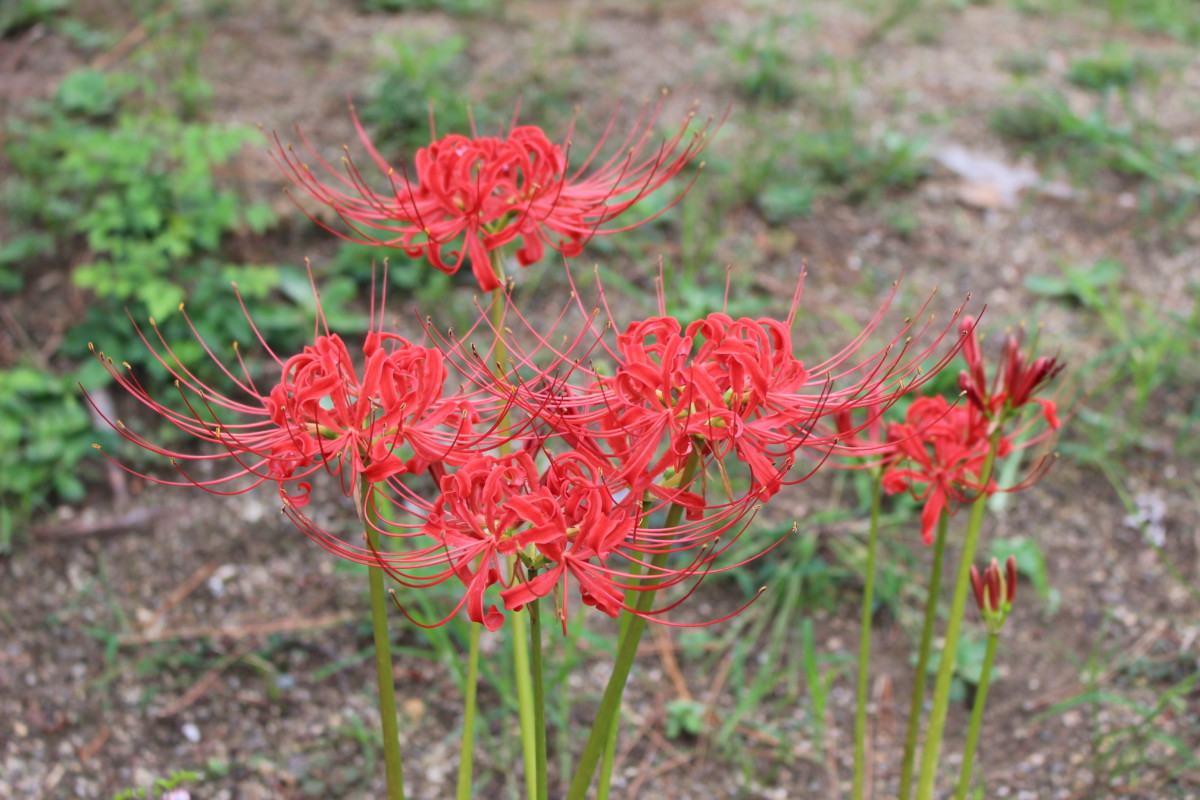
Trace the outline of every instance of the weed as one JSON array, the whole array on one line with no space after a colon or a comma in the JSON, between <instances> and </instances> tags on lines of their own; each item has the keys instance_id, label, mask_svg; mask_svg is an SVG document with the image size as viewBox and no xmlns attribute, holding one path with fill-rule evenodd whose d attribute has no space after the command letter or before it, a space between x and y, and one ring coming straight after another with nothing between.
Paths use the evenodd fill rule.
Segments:
<instances>
[{"instance_id":1,"label":"weed","mask_svg":"<svg viewBox=\"0 0 1200 800\"><path fill-rule=\"evenodd\" d=\"M795 40L794 29L798 24L812 24L791 15L783 15L764 9L756 16L757 22L747 30L732 33L722 32L721 37L730 68L729 74L738 93L749 101L777 106L783 105L794 99L799 92L794 78L798 68L784 42Z\"/></svg>"},{"instance_id":2,"label":"weed","mask_svg":"<svg viewBox=\"0 0 1200 800\"><path fill-rule=\"evenodd\" d=\"M1091 758L1092 796L1100 797L1118 786L1126 793L1148 792L1156 797L1190 797L1189 788L1194 781L1179 777L1200 768L1194 745L1197 721L1189 703L1200 679L1200 674L1189 668L1180 677L1170 675L1171 684L1161 691L1154 690L1149 699L1140 699L1146 692L1107 686L1114 677L1138 673L1143 656L1125 657L1120 653L1102 654L1098 646L1091 649L1084 672L1085 688L1079 695L1062 702L1040 715L1038 719L1065 713L1076 708L1085 709L1092 721ZM1112 665L1102 670L1101 664Z\"/></svg>"},{"instance_id":3,"label":"weed","mask_svg":"<svg viewBox=\"0 0 1200 800\"><path fill-rule=\"evenodd\" d=\"M16 35L40 23L46 22L67 8L67 0L11 0L0 7L0 38Z\"/></svg>"},{"instance_id":4,"label":"weed","mask_svg":"<svg viewBox=\"0 0 1200 800\"><path fill-rule=\"evenodd\" d=\"M196 773L185 771L174 771L169 777L156 779L150 787L133 788L120 791L113 796L113 800L137 800L141 798L151 799L157 797L165 799L170 796L173 790L186 783L200 780L200 776Z\"/></svg>"},{"instance_id":5,"label":"weed","mask_svg":"<svg viewBox=\"0 0 1200 800\"><path fill-rule=\"evenodd\" d=\"M704 704L695 700L687 699L677 699L667 702L666 709L665 732L667 737L671 739L678 738L683 735L698 736L704 731L706 726L705 713L706 709Z\"/></svg>"},{"instance_id":6,"label":"weed","mask_svg":"<svg viewBox=\"0 0 1200 800\"><path fill-rule=\"evenodd\" d=\"M22 245L26 253L39 250L47 235L82 240L90 256L73 274L74 283L118 302L138 301L154 316L164 317L184 299L185 290L174 277L182 260L201 270L206 266L201 260L217 249L225 236L246 227L260 232L273 221L267 207L244 204L233 191L221 188L213 175L255 135L250 130L183 123L172 117L149 118L124 107L145 85L135 76L113 76L85 69L67 76L51 104L12 124L8 154L18 171L18 178L7 187L7 207L14 220L33 229Z\"/></svg>"},{"instance_id":7,"label":"weed","mask_svg":"<svg viewBox=\"0 0 1200 800\"><path fill-rule=\"evenodd\" d=\"M471 65L466 55L467 39L462 36L451 36L440 39L413 35L395 41L388 56L376 65L377 78L361 111L361 119L372 131L372 141L382 153L410 154L429 143L431 120L439 135L470 130L473 117L469 97L448 88L467 84L471 73ZM489 123L490 110L482 107L475 109L476 123Z\"/></svg>"},{"instance_id":8,"label":"weed","mask_svg":"<svg viewBox=\"0 0 1200 800\"><path fill-rule=\"evenodd\" d=\"M10 553L14 534L34 512L45 512L53 499L76 503L84 498L85 489L78 473L78 465L96 438L91 419L83 405L74 381L30 366L0 371L0 522L0 554Z\"/></svg>"},{"instance_id":9,"label":"weed","mask_svg":"<svg viewBox=\"0 0 1200 800\"><path fill-rule=\"evenodd\" d=\"M1185 42L1194 43L1200 42L1200 19L1197 15L1195 5L1189 0L1106 0L1107 11L1111 20L1115 23L1129 24L1144 31L1164 33Z\"/></svg>"},{"instance_id":10,"label":"weed","mask_svg":"<svg viewBox=\"0 0 1200 800\"><path fill-rule=\"evenodd\" d=\"M1093 397L1108 397L1105 407L1084 409L1079 417L1095 431L1094 455L1101 461L1113 458L1122 448L1140 440L1143 419L1152 398L1158 398L1157 408L1162 412L1169 408L1160 390L1169 386L1182 387L1181 397L1191 397L1190 389L1200 377L1194 369L1200 332L1200 306L1194 303L1190 313L1166 311L1120 288L1124 266L1111 258L1087 267L1065 267L1061 275L1030 278L1026 285L1035 292L1074 303L1097 315L1110 345L1081 368L1081 374L1101 373L1089 379Z\"/></svg>"},{"instance_id":11,"label":"weed","mask_svg":"<svg viewBox=\"0 0 1200 800\"><path fill-rule=\"evenodd\" d=\"M360 0L360 7L367 12L387 12L391 13L411 11L440 11L453 16L488 15L500 9L497 0Z\"/></svg>"},{"instance_id":12,"label":"weed","mask_svg":"<svg viewBox=\"0 0 1200 800\"><path fill-rule=\"evenodd\" d=\"M1068 69L1067 78L1070 82L1082 88L1097 92L1106 92L1116 90L1128 91L1150 72L1150 66L1124 46L1118 45L1107 45L1099 55L1072 61Z\"/></svg>"},{"instance_id":13,"label":"weed","mask_svg":"<svg viewBox=\"0 0 1200 800\"><path fill-rule=\"evenodd\" d=\"M1166 223L1176 225L1187 219L1200 200L1200 158L1188 142L1168 139L1150 117L1141 115L1128 92L1122 92L1124 116L1131 121L1118 124L1110 111L1107 92L1095 108L1086 113L1076 113L1061 93L1042 91L1028 94L1010 106L997 109L990 117L989 124L995 132L1045 159L1053 158L1063 164L1076 181L1081 183L1091 180L1097 165L1119 176L1143 182L1152 192L1145 200L1146 209L1167 209Z\"/></svg>"},{"instance_id":14,"label":"weed","mask_svg":"<svg viewBox=\"0 0 1200 800\"><path fill-rule=\"evenodd\" d=\"M1045 53L1034 51L1027 52L1011 52L1004 55L999 59L998 66L1005 71L1019 78L1026 78L1036 76L1046 71L1048 64Z\"/></svg>"}]
</instances>

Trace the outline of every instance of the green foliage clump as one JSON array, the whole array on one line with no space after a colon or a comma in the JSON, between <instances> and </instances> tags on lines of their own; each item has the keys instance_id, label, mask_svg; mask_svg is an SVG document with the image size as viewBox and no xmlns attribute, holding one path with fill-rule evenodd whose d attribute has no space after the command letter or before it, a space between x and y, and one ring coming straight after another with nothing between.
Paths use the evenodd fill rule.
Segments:
<instances>
[{"instance_id":1,"label":"green foliage clump","mask_svg":"<svg viewBox=\"0 0 1200 800\"><path fill-rule=\"evenodd\" d=\"M49 19L67 8L67 0L8 0L0 6L0 38L17 34Z\"/></svg>"},{"instance_id":2,"label":"green foliage clump","mask_svg":"<svg viewBox=\"0 0 1200 800\"><path fill-rule=\"evenodd\" d=\"M175 771L169 777L156 779L150 788L141 788L127 789L119 792L113 796L113 800L136 800L160 797L184 783L199 780L200 776L196 773L185 771Z\"/></svg>"},{"instance_id":3,"label":"green foliage clump","mask_svg":"<svg viewBox=\"0 0 1200 800\"><path fill-rule=\"evenodd\" d=\"M181 302L199 272L212 269L223 238L244 226L262 232L274 219L266 206L245 204L234 191L220 187L214 174L240 151L253 134L247 129L183 122L171 115L144 115L124 108L142 89L139 79L84 70L66 77L53 101L26 120L14 121L7 155L18 168L18 177L7 190L9 213L33 230L16 240L14 256L25 256L51 245L51 237L84 243L88 257L72 274L73 283L117 304L135 301L155 316L165 316Z\"/></svg>"},{"instance_id":4,"label":"green foliage clump","mask_svg":"<svg viewBox=\"0 0 1200 800\"><path fill-rule=\"evenodd\" d=\"M77 474L77 466L95 439L91 418L84 406L75 382L32 367L18 367L0 371L0 553L8 553L16 530L35 510L43 510L53 496L68 501L80 501L84 495L84 486Z\"/></svg>"},{"instance_id":5,"label":"green foliage clump","mask_svg":"<svg viewBox=\"0 0 1200 800\"><path fill-rule=\"evenodd\" d=\"M396 42L389 57L377 65L378 77L370 92L370 98L361 110L361 120L372 132L372 141L381 152L411 155L416 149L429 144L431 112L438 135L468 132L471 125L471 104L465 96L447 87L465 85L470 76L470 63L466 55L467 40L462 35L438 39L418 41L406 38Z\"/></svg>"},{"instance_id":6,"label":"green foliage clump","mask_svg":"<svg viewBox=\"0 0 1200 800\"><path fill-rule=\"evenodd\" d=\"M1151 71L1149 65L1137 57L1125 47L1109 46L1096 56L1078 59L1071 63L1068 70L1067 77L1070 82L1082 88L1097 92L1116 90L1128 90Z\"/></svg>"},{"instance_id":7,"label":"green foliage clump","mask_svg":"<svg viewBox=\"0 0 1200 800\"><path fill-rule=\"evenodd\" d=\"M98 389L109 377L88 356L89 343L131 367L140 382L154 393L171 378L144 345L130 317L145 328L149 317L171 338L173 354L201 381L225 382L221 369L210 361L198 336L222 359L231 358L230 342L264 340L288 348L310 333L314 299L306 277L297 269L228 263L229 239L242 231L264 232L275 219L268 206L249 203L220 177L256 131L189 120L186 110L205 94L202 80L174 82L168 97L156 96L155 83L133 72L106 73L87 69L68 74L50 100L31 106L8 124L5 154L14 168L0 195L5 240L0 249L0 289L16 293L33 271L70 264L72 283L93 295L85 313L66 332L56 365L85 364L67 377L20 367L5 374L0 406L3 412L2 459L3 472L0 548L9 546L15 526L53 499L81 500L84 487L74 475L95 436L76 384ZM256 302L255 331L240 312L230 313L235 280L243 297ZM353 286L331 285L324 294L332 320ZM196 337L177 311L186 302Z\"/></svg>"},{"instance_id":8,"label":"green foliage clump","mask_svg":"<svg viewBox=\"0 0 1200 800\"><path fill-rule=\"evenodd\" d=\"M384 12L439 11L455 16L485 15L495 12L500 5L494 0L361 0L361 9L367 12Z\"/></svg>"}]
</instances>

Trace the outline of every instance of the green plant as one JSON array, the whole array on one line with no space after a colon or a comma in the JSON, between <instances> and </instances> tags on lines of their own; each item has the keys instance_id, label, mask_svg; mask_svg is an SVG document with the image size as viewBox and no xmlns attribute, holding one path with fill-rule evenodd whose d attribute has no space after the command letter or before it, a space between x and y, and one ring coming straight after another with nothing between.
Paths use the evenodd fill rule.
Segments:
<instances>
[{"instance_id":1,"label":"green plant","mask_svg":"<svg viewBox=\"0 0 1200 800\"><path fill-rule=\"evenodd\" d=\"M216 266L213 257L227 236L245 228L261 233L274 219L267 206L244 203L234 191L218 184L216 170L229 162L254 135L251 130L182 122L169 115L147 116L133 100L146 85L140 78L83 70L65 78L53 102L12 124L7 156L22 169L8 191L7 206L15 221L35 228L23 244L26 252L38 250L41 231L85 245L88 257L73 273L73 282L119 304L133 301L143 304L151 316L163 317L185 299L187 285ZM178 275L185 263L189 274Z\"/></svg>"},{"instance_id":2,"label":"green plant","mask_svg":"<svg viewBox=\"0 0 1200 800\"><path fill-rule=\"evenodd\" d=\"M471 64L467 54L467 39L458 35L438 39L416 34L400 38L392 44L388 57L379 60L375 70L377 77L361 110L361 120L373 133L372 140L381 153L411 155L416 149L429 143L431 117L438 135L469 132L472 120L486 127L490 122L490 110L483 103L473 108L469 95L462 91L449 88L466 86L471 78Z\"/></svg>"},{"instance_id":3,"label":"green plant","mask_svg":"<svg viewBox=\"0 0 1200 800\"><path fill-rule=\"evenodd\" d=\"M196 773L185 771L173 771L169 777L156 779L150 787L134 788L124 790L117 793L113 796L113 800L136 800L140 798L165 798L168 793L185 783L200 780L200 776Z\"/></svg>"},{"instance_id":4,"label":"green plant","mask_svg":"<svg viewBox=\"0 0 1200 800\"><path fill-rule=\"evenodd\" d=\"M1100 635L1083 668L1084 690L1037 716L1035 721L1081 709L1090 717L1092 729L1089 765L1092 778L1093 796L1100 796L1119 785L1126 791L1148 790L1156 797L1188 797L1194 788L1194 773L1200 766L1194 745L1200 724L1189 701L1200 681L1200 673L1193 671L1194 657L1185 657L1186 667L1157 676L1145 674L1145 654L1126 655L1123 651L1104 653Z\"/></svg>"},{"instance_id":5,"label":"green plant","mask_svg":"<svg viewBox=\"0 0 1200 800\"><path fill-rule=\"evenodd\" d=\"M1115 90L1127 91L1147 75L1150 70L1149 64L1123 46L1109 45L1104 48L1099 55L1073 60L1068 68L1067 79L1072 83L1082 88L1097 92L1105 92Z\"/></svg>"},{"instance_id":6,"label":"green plant","mask_svg":"<svg viewBox=\"0 0 1200 800\"><path fill-rule=\"evenodd\" d=\"M784 15L771 10L762 9L751 27L740 31L721 30L721 38L734 87L744 98L753 102L779 106L787 103L796 97L799 89L794 76L799 70L787 46L798 23L805 24L792 14Z\"/></svg>"},{"instance_id":7,"label":"green plant","mask_svg":"<svg viewBox=\"0 0 1200 800\"><path fill-rule=\"evenodd\" d=\"M1091 378L1094 396L1107 398L1105 405L1093 404L1081 410L1080 417L1104 439L1095 448L1102 460L1144 436L1140 424L1153 398L1162 396L1163 387L1183 388L1156 406L1162 411L1187 395L1200 376L1194 368L1200 329L1200 304L1193 303L1191 311L1166 311L1120 285L1125 265L1112 259L1103 259L1090 266L1065 266L1059 276L1029 276L1026 286L1036 293L1077 304L1100 319L1107 346L1082 368L1098 376Z\"/></svg>"},{"instance_id":8,"label":"green plant","mask_svg":"<svg viewBox=\"0 0 1200 800\"><path fill-rule=\"evenodd\" d=\"M83 499L85 488L77 468L97 436L74 379L55 376L42 368L16 367L0 371L0 530L0 554L7 554L11 549L14 534L33 513L47 510L47 506L54 498L75 503Z\"/></svg>"},{"instance_id":9,"label":"green plant","mask_svg":"<svg viewBox=\"0 0 1200 800\"><path fill-rule=\"evenodd\" d=\"M0 38L11 36L52 18L67 8L68 0L11 0L0 7Z\"/></svg>"},{"instance_id":10,"label":"green plant","mask_svg":"<svg viewBox=\"0 0 1200 800\"><path fill-rule=\"evenodd\" d=\"M359 0L362 10L369 12L438 11L453 15L460 16L489 14L498 10L499 6L496 0Z\"/></svg>"},{"instance_id":11,"label":"green plant","mask_svg":"<svg viewBox=\"0 0 1200 800\"><path fill-rule=\"evenodd\" d=\"M1187 0L1106 0L1107 10L1111 20L1117 23L1128 23L1142 30L1165 33L1185 42L1194 43L1200 40L1200 17L1197 18L1195 5Z\"/></svg>"},{"instance_id":12,"label":"green plant","mask_svg":"<svg viewBox=\"0 0 1200 800\"><path fill-rule=\"evenodd\" d=\"M699 736L706 728L704 703L689 699L677 699L668 702L666 707L667 715L665 725L666 737L674 739L682 735Z\"/></svg>"},{"instance_id":13,"label":"green plant","mask_svg":"<svg viewBox=\"0 0 1200 800\"><path fill-rule=\"evenodd\" d=\"M1150 191L1141 198L1143 209L1165 208L1169 213L1166 221L1173 224L1186 219L1200 198L1200 158L1188 142L1168 138L1157 125L1152 114L1142 114L1128 93L1123 93L1123 115L1129 121L1119 123L1110 111L1107 92L1087 113L1077 113L1062 94L1053 90L1027 93L1011 105L997 109L990 117L989 124L995 132L1039 156L1062 163L1075 180L1081 182L1090 179L1098 166L1119 176L1142 182Z\"/></svg>"}]
</instances>

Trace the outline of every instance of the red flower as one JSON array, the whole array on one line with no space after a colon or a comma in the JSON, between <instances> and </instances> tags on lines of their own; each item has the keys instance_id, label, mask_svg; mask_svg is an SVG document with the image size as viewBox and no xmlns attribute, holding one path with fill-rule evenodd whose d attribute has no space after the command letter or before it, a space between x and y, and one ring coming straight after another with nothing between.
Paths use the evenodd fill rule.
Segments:
<instances>
[{"instance_id":1,"label":"red flower","mask_svg":"<svg viewBox=\"0 0 1200 800\"><path fill-rule=\"evenodd\" d=\"M932 545L936 525L942 514L952 511L953 505L967 500L971 495L994 488L990 481L984 485L980 474L991 446L984 418L971 406L952 405L942 396L915 399L908 410L905 422L889 425L889 437L895 449L891 457L893 464L883 475L883 488L889 495L907 491L924 504L921 516L923 542ZM1009 449L1008 440L1001 438L1001 456Z\"/></svg>"},{"instance_id":2,"label":"red flower","mask_svg":"<svg viewBox=\"0 0 1200 800\"><path fill-rule=\"evenodd\" d=\"M616 340L620 363L614 376L600 378L588 393L595 399L602 435L622 465L621 476L635 486L652 485L664 472L679 473L695 448L708 458L722 459L731 452L749 467L756 490L765 498L776 491L784 471L774 461L791 453L773 451L782 439L777 429L796 424L796 399L808 376L803 363L792 355L790 333L784 323L769 319L738 319L717 312L682 329L673 317L657 317L631 324Z\"/></svg>"},{"instance_id":3,"label":"red flower","mask_svg":"<svg viewBox=\"0 0 1200 800\"><path fill-rule=\"evenodd\" d=\"M468 260L482 290L492 291L501 285L487 254L518 239L517 261L525 267L541 259L546 245L570 257L578 254L589 237L631 229L663 213L619 227L605 227L640 200L665 185L704 149L710 138L707 124L689 136L691 114L670 139L656 145L652 130L663 105L661 101L651 112L644 112L616 155L591 169L613 125L611 121L593 152L573 172L568 164L570 131L565 146L553 143L535 126L515 126L503 137L448 135L417 151L412 175L392 168L372 144L355 115L353 120L370 158L386 178L383 191L371 189L355 164L345 157L345 175L335 170L304 140L311 155L335 180L323 184L291 149L275 137L275 157L291 180L317 201L329 207L346 225L345 233L310 215L319 225L348 240L403 249L411 257L427 256L437 269L453 274ZM674 206L691 184L666 207Z\"/></svg>"},{"instance_id":4,"label":"red flower","mask_svg":"<svg viewBox=\"0 0 1200 800\"><path fill-rule=\"evenodd\" d=\"M516 611L537 598L556 593L559 614L565 628L568 602L564 587L573 580L584 603L614 618L623 609L649 617L666 610L639 611L625 604L625 590L653 591L692 579L699 581L712 570L714 561L737 539L750 508L749 503L723 507L700 521L669 528L650 527L646 522L658 508L643 508L641 498L621 484L606 481L602 464L577 451L551 457L523 451L504 456L478 455L441 480L441 494L425 512L420 501L407 503L410 510L425 514L425 522L418 527L385 519L379 527L381 535L406 540L407 546L339 553L362 562L382 566L397 583L422 588L456 576L465 588L462 599L437 626L465 606L469 618L493 631L504 623L504 612L493 602L498 597L506 611ZM680 565L653 566L652 556L689 553L693 556ZM640 575L616 566L616 561L640 564ZM541 473L536 463L548 459Z\"/></svg>"},{"instance_id":5,"label":"red flower","mask_svg":"<svg viewBox=\"0 0 1200 800\"><path fill-rule=\"evenodd\" d=\"M1039 404L1047 424L1053 429L1059 428L1056 405L1051 399L1033 397L1035 393L1057 377L1066 366L1056 358L1044 357L1032 358L1032 353L1022 353L1024 329L1019 334L1006 336L1001 355L999 366L989 387L983 360L975 334L977 325L974 319L967 317L960 323L964 339L962 351L968 367L959 375L959 387L966 395L969 401L991 419L998 420L1032 402Z\"/></svg>"},{"instance_id":6,"label":"red flower","mask_svg":"<svg viewBox=\"0 0 1200 800\"><path fill-rule=\"evenodd\" d=\"M326 332L285 362L268 350L282 370L279 382L267 392L260 391L237 354L242 373L240 378L201 341L207 354L238 390L240 397L232 397L202 382L178 359L151 319L160 347L141 337L163 368L172 376L183 399L182 408L166 405L150 393L128 367L122 370L101 353L96 354L116 381L142 404L196 440L218 446L216 452L184 452L163 448L136 434L120 422L110 422L126 439L156 454L168 456L183 475L183 480L148 479L171 485L195 485L218 494L242 493L264 482L275 482L288 503L298 507L307 503L312 484L304 480L320 469L342 477L343 491L349 495L358 477L374 483L406 471L422 472L433 462L460 463L465 449L483 438L471 432L489 410L467 397L443 397L447 370L440 350L415 345L398 336L372 330L364 340L361 365L357 365L339 335ZM229 460L236 466L230 474L217 477L196 477L185 471L179 462L206 462ZM289 493L287 485L295 484L299 490Z\"/></svg>"}]
</instances>

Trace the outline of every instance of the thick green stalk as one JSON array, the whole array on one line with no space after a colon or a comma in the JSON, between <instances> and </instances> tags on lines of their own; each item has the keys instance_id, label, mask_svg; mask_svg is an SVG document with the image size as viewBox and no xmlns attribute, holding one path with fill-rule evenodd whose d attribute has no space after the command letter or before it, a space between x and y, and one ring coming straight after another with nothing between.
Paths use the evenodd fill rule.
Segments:
<instances>
[{"instance_id":1,"label":"thick green stalk","mask_svg":"<svg viewBox=\"0 0 1200 800\"><path fill-rule=\"evenodd\" d=\"M398 718L395 699L394 681L387 621L388 600L384 587L384 577L382 567L368 566L368 573L381 723L382 730L388 800L404 800L403 776L398 734ZM364 528L372 550L379 551L378 534L374 527L378 524L378 515L372 498L368 497L367 485L363 482L361 489L366 522Z\"/></svg>"},{"instance_id":2,"label":"thick green stalk","mask_svg":"<svg viewBox=\"0 0 1200 800\"><path fill-rule=\"evenodd\" d=\"M528 800L538 800L537 789L537 765L536 725L533 692L533 683L530 660L528 628L524 611L510 615L511 622L515 677L518 699L521 743L526 776L526 792Z\"/></svg>"},{"instance_id":3,"label":"thick green stalk","mask_svg":"<svg viewBox=\"0 0 1200 800\"><path fill-rule=\"evenodd\" d=\"M956 657L958 641L970 583L970 569L973 563L988 497L987 492L981 492L972 505L957 572L950 614L934 694L918 781L917 800L932 800ZM980 474L980 484L986 486L990 479L1001 430L998 426L992 437L991 446Z\"/></svg>"},{"instance_id":4,"label":"thick green stalk","mask_svg":"<svg viewBox=\"0 0 1200 800\"><path fill-rule=\"evenodd\" d=\"M613 718L602 756L599 777L597 784L597 800L609 800L611 785L612 772L615 762L616 745L620 726L620 713ZM622 614L619 621L618 648L628 634L630 621L634 618L632 614ZM636 591L632 588L627 588L625 594L625 602L627 606L633 606L636 602ZM630 566L630 572L635 575L640 574L641 568L639 564L635 563Z\"/></svg>"},{"instance_id":5,"label":"thick green stalk","mask_svg":"<svg viewBox=\"0 0 1200 800\"><path fill-rule=\"evenodd\" d=\"M535 729L535 752L537 789L538 800L549 800L547 765L547 746L545 716L545 695L540 603L540 598L536 598L528 605L531 622L531 640L534 715ZM530 580L534 579L531 572Z\"/></svg>"},{"instance_id":6,"label":"thick green stalk","mask_svg":"<svg viewBox=\"0 0 1200 800\"><path fill-rule=\"evenodd\" d=\"M619 716L622 695L646 624L645 614L652 607L655 591L642 591L638 595L634 614L630 615L627 629L621 639L611 674L569 790L565 800L584 800L598 763L613 733L615 718ZM681 476L680 485L686 487L699 468L699 460L694 454L689 460ZM667 513L666 528L676 527L683 515L683 507L677 504ZM663 567L667 559L667 553L659 553L652 558L650 576ZM600 781L607 783L603 776Z\"/></svg>"},{"instance_id":7,"label":"thick green stalk","mask_svg":"<svg viewBox=\"0 0 1200 800\"><path fill-rule=\"evenodd\" d=\"M874 478L869 532L868 539L866 571L860 630L860 640L856 696L854 770L852 792L853 800L862 800L865 788L866 735L866 721L871 634L873 611L873 601L878 533L882 490L882 470L876 467L872 472Z\"/></svg>"},{"instance_id":8,"label":"thick green stalk","mask_svg":"<svg viewBox=\"0 0 1200 800\"><path fill-rule=\"evenodd\" d=\"M518 697L518 706L523 757L526 775L526 787L528 800L538 800L537 731L534 726L540 722L543 729L540 734L544 737L544 715L535 715L533 679L531 669L525 616L522 611L511 615L511 623L515 679ZM495 342L492 357L498 371L503 372L507 355L507 347L503 337L504 299L498 289L493 295L490 318L495 334ZM492 256L492 266L502 287L505 281L502 252L496 249ZM499 448L504 455L509 449L506 443ZM546 771L543 759L541 771ZM506 418L501 421L502 426L507 422Z\"/></svg>"},{"instance_id":9,"label":"thick green stalk","mask_svg":"<svg viewBox=\"0 0 1200 800\"><path fill-rule=\"evenodd\" d=\"M646 622L643 616L633 615L627 635L620 645L610 678L600 702L600 706L567 796L567 800L584 800L597 764L613 728L613 720L618 714L624 689ZM638 599L636 610L643 613L649 610L652 592L645 592ZM653 567L661 567L666 559L656 555L652 561Z\"/></svg>"},{"instance_id":10,"label":"thick green stalk","mask_svg":"<svg viewBox=\"0 0 1200 800\"><path fill-rule=\"evenodd\" d=\"M976 692L956 795L956 800L965 800L969 788L974 758L978 742L984 709L986 702L999 634L989 633L980 681Z\"/></svg>"},{"instance_id":11,"label":"thick green stalk","mask_svg":"<svg viewBox=\"0 0 1200 800\"><path fill-rule=\"evenodd\" d=\"M480 639L482 626L472 623L469 627L469 649L464 702L464 714L461 750L456 793L456 800L470 800L473 775L473 759L479 664Z\"/></svg>"},{"instance_id":12,"label":"thick green stalk","mask_svg":"<svg viewBox=\"0 0 1200 800\"><path fill-rule=\"evenodd\" d=\"M899 788L898 800L908 800L910 795L921 716L927 682L927 671L933 631L936 620L949 517L944 512L939 519L925 607L920 647L914 675Z\"/></svg>"}]
</instances>

